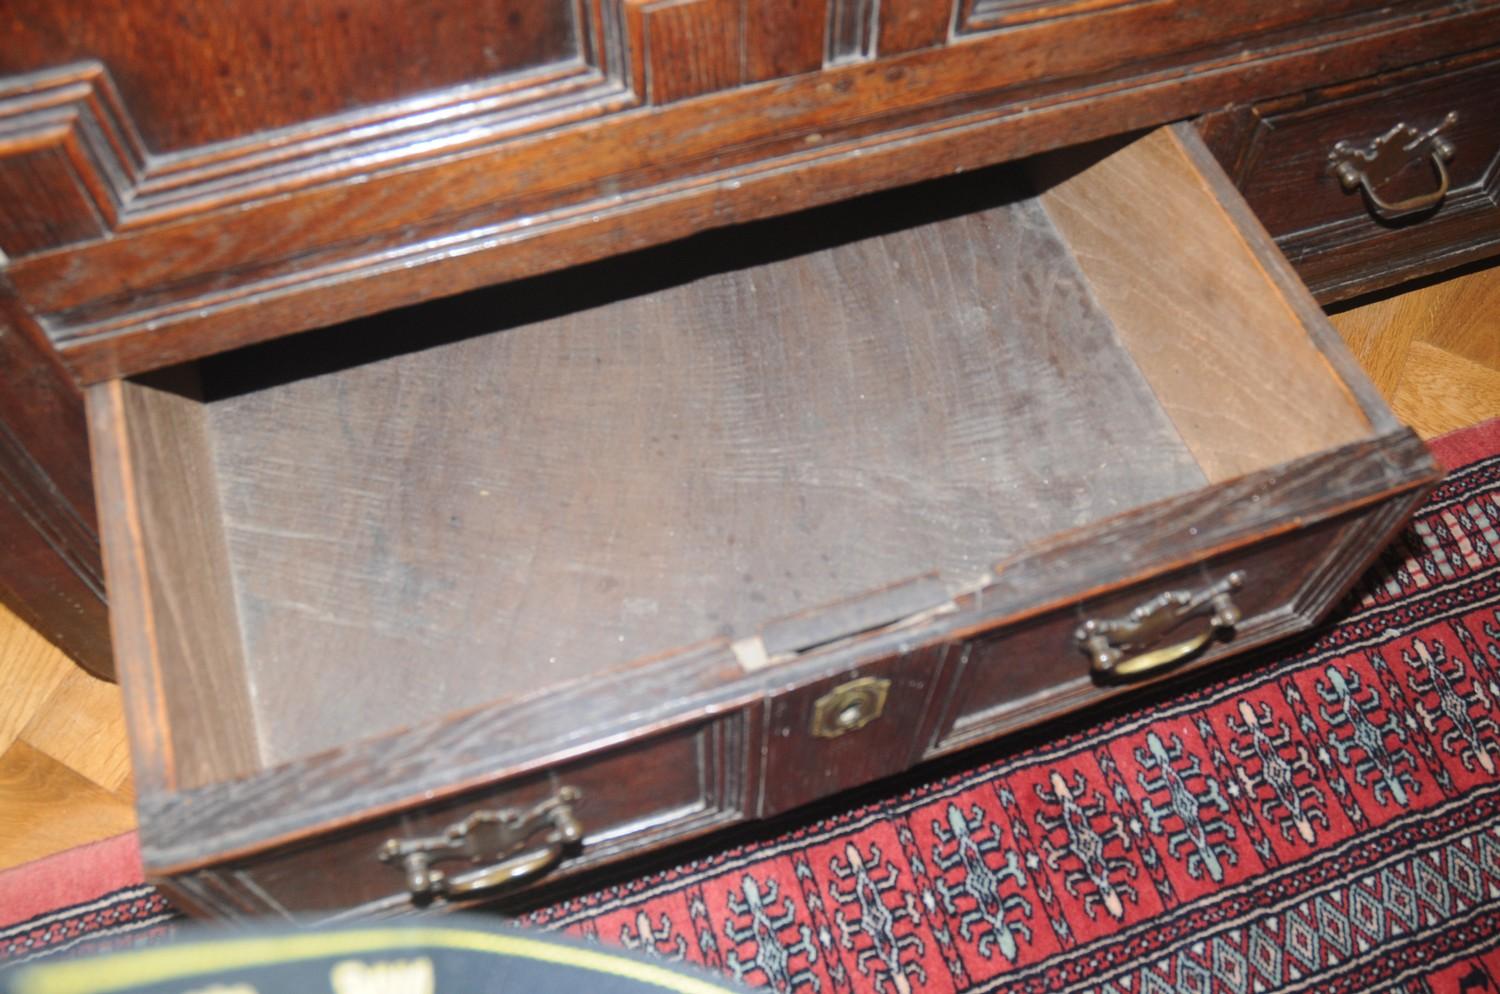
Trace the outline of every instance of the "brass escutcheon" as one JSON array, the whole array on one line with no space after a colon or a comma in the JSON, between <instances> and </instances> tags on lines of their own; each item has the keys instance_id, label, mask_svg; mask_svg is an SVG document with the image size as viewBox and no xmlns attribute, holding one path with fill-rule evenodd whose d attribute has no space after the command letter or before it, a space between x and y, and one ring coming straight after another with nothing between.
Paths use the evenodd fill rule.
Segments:
<instances>
[{"instance_id":1,"label":"brass escutcheon","mask_svg":"<svg viewBox=\"0 0 1500 994\"><path fill-rule=\"evenodd\" d=\"M816 700L810 730L815 737L835 738L868 725L882 714L890 687L888 678L863 677L838 685Z\"/></svg>"}]
</instances>

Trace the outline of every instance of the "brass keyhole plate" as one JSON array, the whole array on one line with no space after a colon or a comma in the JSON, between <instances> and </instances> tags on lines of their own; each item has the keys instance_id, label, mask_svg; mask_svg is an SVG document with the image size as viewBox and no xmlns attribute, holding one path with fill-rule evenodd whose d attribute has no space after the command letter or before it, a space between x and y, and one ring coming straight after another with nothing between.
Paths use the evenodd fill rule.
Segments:
<instances>
[{"instance_id":1,"label":"brass keyhole plate","mask_svg":"<svg viewBox=\"0 0 1500 994\"><path fill-rule=\"evenodd\" d=\"M863 677L838 685L816 700L810 730L815 737L835 738L864 727L878 718L883 712L890 686L890 680L876 677Z\"/></svg>"}]
</instances>

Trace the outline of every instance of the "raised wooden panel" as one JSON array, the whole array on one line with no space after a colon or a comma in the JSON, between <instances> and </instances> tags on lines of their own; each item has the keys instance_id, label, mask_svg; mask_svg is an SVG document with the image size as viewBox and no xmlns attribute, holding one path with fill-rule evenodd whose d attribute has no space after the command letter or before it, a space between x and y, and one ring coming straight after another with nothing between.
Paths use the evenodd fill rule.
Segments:
<instances>
[{"instance_id":1,"label":"raised wooden panel","mask_svg":"<svg viewBox=\"0 0 1500 994\"><path fill-rule=\"evenodd\" d=\"M1500 52L1493 48L1453 59L1411 67L1393 73L1209 115L1199 125L1212 150L1310 288L1325 302L1343 299L1500 252L1500 119L1494 112L1495 93L1500 92ZM1441 131L1456 150L1447 168L1452 185L1440 206L1393 220L1376 216L1362 193L1344 189L1329 168L1328 154L1340 140L1361 147L1401 122L1423 131L1439 126L1450 113L1456 118ZM1378 191L1389 201L1425 195L1438 184L1427 156L1417 154Z\"/></svg>"},{"instance_id":2,"label":"raised wooden panel","mask_svg":"<svg viewBox=\"0 0 1500 994\"><path fill-rule=\"evenodd\" d=\"M805 73L819 69L823 65L826 17L825 4L803 0L760 0L746 5L744 33L745 83Z\"/></svg>"},{"instance_id":3,"label":"raised wooden panel","mask_svg":"<svg viewBox=\"0 0 1500 994\"><path fill-rule=\"evenodd\" d=\"M577 21L583 4L519 0L231 0L210 4L187 0L134 0L128 3L98 3L93 0L8 0L1 18L7 38L0 50L0 73L30 72L85 58L101 60L114 75L149 149L155 153L170 153L233 140L480 79L524 72L580 58L586 35Z\"/></svg>"},{"instance_id":4,"label":"raised wooden panel","mask_svg":"<svg viewBox=\"0 0 1500 994\"><path fill-rule=\"evenodd\" d=\"M0 203L6 204L4 252L12 256L22 255L32 250L84 239L105 233L106 226L93 205L72 160L78 149L69 146L70 129L61 126L50 130L35 132L25 140L8 142L0 162Z\"/></svg>"},{"instance_id":5,"label":"raised wooden panel","mask_svg":"<svg viewBox=\"0 0 1500 994\"><path fill-rule=\"evenodd\" d=\"M878 32L878 52L883 56L937 46L947 41L954 12L951 0L884 0L880 5Z\"/></svg>"},{"instance_id":6,"label":"raised wooden panel","mask_svg":"<svg viewBox=\"0 0 1500 994\"><path fill-rule=\"evenodd\" d=\"M936 647L905 653L775 694L765 707L766 729L759 811L763 817L905 770L920 753L928 705L937 685L946 647ZM879 686L880 712L861 725L835 735L836 717L820 714L820 710L835 707L870 707L875 697L854 698L851 685L861 681Z\"/></svg>"},{"instance_id":7,"label":"raised wooden panel","mask_svg":"<svg viewBox=\"0 0 1500 994\"><path fill-rule=\"evenodd\" d=\"M76 375L88 382L126 374L467 289L589 261L718 226L772 215L1189 115L1214 107L1368 72L1368 67L1441 57L1456 47L1500 43L1498 1L1418 0L1396 7L1369 0L1220 1L1208 17L1190 0L1105 4L1081 0L1010 10L1019 20L943 46L954 12L927 0L893 0L891 4L632 0L581 0L575 20L577 56L317 117L291 127L151 158L105 236L14 260L9 276ZM892 46L869 59L871 31Z\"/></svg>"},{"instance_id":8,"label":"raised wooden panel","mask_svg":"<svg viewBox=\"0 0 1500 994\"><path fill-rule=\"evenodd\" d=\"M958 21L961 31L991 30L1051 18L1073 16L1099 10L1138 2L1138 0L958 0L960 5Z\"/></svg>"},{"instance_id":9,"label":"raised wooden panel","mask_svg":"<svg viewBox=\"0 0 1500 994\"><path fill-rule=\"evenodd\" d=\"M753 708L644 739L468 794L369 822L336 835L312 839L265 856L179 879L196 903L223 917L253 914L324 914L362 905L369 909L411 909L400 869L379 861L376 854L385 839L431 836L478 810L525 809L555 794L561 786L574 788L581 797L572 807L584 829L583 844L547 876L562 876L673 840L678 840L746 818L751 747Z\"/></svg>"},{"instance_id":10,"label":"raised wooden panel","mask_svg":"<svg viewBox=\"0 0 1500 994\"><path fill-rule=\"evenodd\" d=\"M1245 572L1244 588L1233 597L1245 615L1229 642L1216 641L1182 665L1193 668L1308 628L1333 606L1425 495L1425 489L1370 509L1325 521L1248 550L1240 550L1151 581L1078 604L972 640L956 654L955 670L927 755L944 754L1106 698L1113 691L1090 678L1088 660L1076 644L1074 632L1086 618L1118 618L1164 590L1197 590L1238 570ZM1200 616L1163 635L1163 644L1195 635L1203 622Z\"/></svg>"},{"instance_id":11,"label":"raised wooden panel","mask_svg":"<svg viewBox=\"0 0 1500 994\"><path fill-rule=\"evenodd\" d=\"M0 81L0 205L0 252L11 258L102 235L114 225L141 171L143 153L105 73L97 64L84 64Z\"/></svg>"},{"instance_id":12,"label":"raised wooden panel","mask_svg":"<svg viewBox=\"0 0 1500 994\"><path fill-rule=\"evenodd\" d=\"M638 90L650 103L665 103L739 85L743 77L742 52L745 24L741 0L624 0L627 24L634 52L638 53Z\"/></svg>"}]
</instances>

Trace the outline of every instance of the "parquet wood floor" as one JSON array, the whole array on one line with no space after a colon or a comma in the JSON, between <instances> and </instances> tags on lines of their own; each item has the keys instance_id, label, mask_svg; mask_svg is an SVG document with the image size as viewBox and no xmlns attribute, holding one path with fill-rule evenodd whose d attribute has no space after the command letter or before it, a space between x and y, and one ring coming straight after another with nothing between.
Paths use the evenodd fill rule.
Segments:
<instances>
[{"instance_id":1,"label":"parquet wood floor","mask_svg":"<svg viewBox=\"0 0 1500 994\"><path fill-rule=\"evenodd\" d=\"M131 829L136 822L119 690L84 673L4 608L0 606L0 869ZM1500 415L1500 270L1499 266L1343 310L1333 316L1334 324L1399 415L1427 437Z\"/></svg>"}]
</instances>

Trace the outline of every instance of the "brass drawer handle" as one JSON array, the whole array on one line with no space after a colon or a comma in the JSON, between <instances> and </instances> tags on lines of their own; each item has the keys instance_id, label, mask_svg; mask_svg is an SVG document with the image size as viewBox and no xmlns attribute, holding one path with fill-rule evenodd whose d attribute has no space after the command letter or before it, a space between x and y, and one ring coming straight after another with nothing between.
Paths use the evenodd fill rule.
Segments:
<instances>
[{"instance_id":1,"label":"brass drawer handle","mask_svg":"<svg viewBox=\"0 0 1500 994\"><path fill-rule=\"evenodd\" d=\"M1329 156L1329 168L1347 191L1362 189L1374 214L1385 219L1396 219L1433 208L1443 201L1450 187L1450 178L1446 165L1456 154L1455 144L1438 133L1457 122L1457 112L1451 112L1435 127L1425 132L1401 122L1362 148L1342 139L1335 145ZM1413 159L1424 155L1428 157L1438 177L1438 188L1430 193L1389 203L1378 194L1377 188L1407 166Z\"/></svg>"},{"instance_id":2,"label":"brass drawer handle","mask_svg":"<svg viewBox=\"0 0 1500 994\"><path fill-rule=\"evenodd\" d=\"M389 838L376 854L382 862L400 865L412 897L421 903L434 897L455 898L477 895L539 874L556 864L585 834L570 806L581 796L575 788L563 787L552 797L521 813L513 809L474 812L463 820L447 827L441 835L412 839ZM437 861L462 858L474 862L486 859L502 859L493 865L451 876L431 865ZM547 830L539 846L515 855L534 835Z\"/></svg>"},{"instance_id":3,"label":"brass drawer handle","mask_svg":"<svg viewBox=\"0 0 1500 994\"><path fill-rule=\"evenodd\" d=\"M1242 613L1232 600L1231 593L1244 585L1245 573L1236 570L1217 583L1198 591L1167 591L1140 605L1120 619L1088 619L1075 630L1075 640L1090 659L1092 671L1096 676L1113 680L1126 680L1142 678L1196 653L1222 632L1233 629L1242 618ZM1207 627L1192 637L1157 649L1148 649L1157 639L1184 620L1207 614ZM1148 650L1127 657L1126 652L1134 649Z\"/></svg>"}]
</instances>

